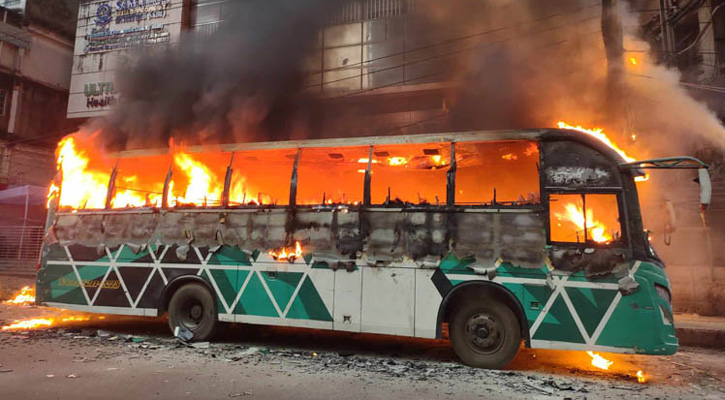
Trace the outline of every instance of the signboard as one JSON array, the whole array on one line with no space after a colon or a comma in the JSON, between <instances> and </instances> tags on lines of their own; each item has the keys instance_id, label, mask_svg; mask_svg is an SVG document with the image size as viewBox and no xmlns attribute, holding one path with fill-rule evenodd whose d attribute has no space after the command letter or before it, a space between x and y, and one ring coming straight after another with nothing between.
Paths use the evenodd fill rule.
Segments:
<instances>
[{"instance_id":1,"label":"signboard","mask_svg":"<svg viewBox=\"0 0 725 400\"><path fill-rule=\"evenodd\" d=\"M153 46L166 46L178 43L184 12L184 0L99 0L82 2L80 6L75 46L68 111L68 118L101 116L107 113L120 99L121 94L116 92L115 73L122 64L132 63L130 50L140 47Z\"/></svg>"}]
</instances>

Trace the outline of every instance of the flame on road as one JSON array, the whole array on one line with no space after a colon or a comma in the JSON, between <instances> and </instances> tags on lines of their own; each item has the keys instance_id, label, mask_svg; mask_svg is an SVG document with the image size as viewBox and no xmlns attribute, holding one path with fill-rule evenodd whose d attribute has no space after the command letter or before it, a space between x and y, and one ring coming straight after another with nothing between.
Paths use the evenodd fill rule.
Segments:
<instances>
[{"instance_id":1,"label":"flame on road","mask_svg":"<svg viewBox=\"0 0 725 400\"><path fill-rule=\"evenodd\" d=\"M590 352L592 351L587 351L587 354L592 358L591 363L594 367L604 370L609 370L610 367L613 363L613 361L608 360L605 358L596 353Z\"/></svg>"},{"instance_id":2,"label":"flame on road","mask_svg":"<svg viewBox=\"0 0 725 400\"><path fill-rule=\"evenodd\" d=\"M6 326L2 326L2 330L28 330L41 327L49 327L53 325L54 319L37 318L35 319L24 320L22 321L18 320L11 324Z\"/></svg>"},{"instance_id":3,"label":"flame on road","mask_svg":"<svg viewBox=\"0 0 725 400\"><path fill-rule=\"evenodd\" d=\"M636 375L638 383L645 383L647 382L647 378L645 374L644 374L642 370L638 370L640 371L637 371Z\"/></svg>"},{"instance_id":4,"label":"flame on road","mask_svg":"<svg viewBox=\"0 0 725 400\"><path fill-rule=\"evenodd\" d=\"M66 316L68 317L50 318L35 318L24 320L15 320L12 324L1 327L2 331L15 330L29 330L41 328L46 328L54 326L60 323L68 323L89 321L92 318L84 316Z\"/></svg>"},{"instance_id":5,"label":"flame on road","mask_svg":"<svg viewBox=\"0 0 725 400\"><path fill-rule=\"evenodd\" d=\"M26 286L21 289L19 293L15 295L12 299L6 301L5 304L22 305L33 305L35 302L35 293L34 289L29 286Z\"/></svg>"}]
</instances>

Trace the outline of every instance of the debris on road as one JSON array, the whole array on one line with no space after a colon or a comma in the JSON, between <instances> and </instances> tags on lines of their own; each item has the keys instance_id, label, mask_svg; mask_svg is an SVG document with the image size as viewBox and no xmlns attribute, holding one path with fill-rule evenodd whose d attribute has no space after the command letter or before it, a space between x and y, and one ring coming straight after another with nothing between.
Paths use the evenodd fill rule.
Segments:
<instances>
[{"instance_id":1,"label":"debris on road","mask_svg":"<svg viewBox=\"0 0 725 400\"><path fill-rule=\"evenodd\" d=\"M181 340L183 342L188 342L192 340L193 338L193 332L186 328L181 326L176 326L174 330L174 336Z\"/></svg>"}]
</instances>

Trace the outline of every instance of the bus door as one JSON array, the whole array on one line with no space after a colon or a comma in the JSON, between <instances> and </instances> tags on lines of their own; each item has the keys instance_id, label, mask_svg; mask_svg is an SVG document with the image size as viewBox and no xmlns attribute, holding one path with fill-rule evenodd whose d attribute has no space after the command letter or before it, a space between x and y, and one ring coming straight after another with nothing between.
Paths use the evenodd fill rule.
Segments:
<instances>
[{"instance_id":1,"label":"bus door","mask_svg":"<svg viewBox=\"0 0 725 400\"><path fill-rule=\"evenodd\" d=\"M542 142L542 191L546 199L547 215L547 236L549 260L555 270L571 273L583 271L586 277L607 275L619 264L629 259L631 254L626 233L628 228L621 173L617 164L591 148L576 142L563 140Z\"/></svg>"},{"instance_id":2,"label":"bus door","mask_svg":"<svg viewBox=\"0 0 725 400\"><path fill-rule=\"evenodd\" d=\"M525 303L533 347L560 346L555 343L594 344L597 329L618 292L617 279L612 272L619 267L631 267L632 255L628 235L627 210L625 206L622 174L617 164L598 152L580 143L564 141L542 141L542 162L541 175L547 231L547 258L548 270L545 285L527 285Z\"/></svg>"}]
</instances>

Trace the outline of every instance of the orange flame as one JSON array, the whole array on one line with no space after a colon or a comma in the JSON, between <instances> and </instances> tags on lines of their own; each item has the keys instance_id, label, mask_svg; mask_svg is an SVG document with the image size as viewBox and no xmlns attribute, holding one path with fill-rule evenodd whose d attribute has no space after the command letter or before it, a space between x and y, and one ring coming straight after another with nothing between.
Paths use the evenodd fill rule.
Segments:
<instances>
[{"instance_id":1,"label":"orange flame","mask_svg":"<svg viewBox=\"0 0 725 400\"><path fill-rule=\"evenodd\" d=\"M90 167L91 157L86 149L81 148L78 141L75 137L71 136L60 141L57 151L57 165L62 181L60 188L56 183L51 183L48 193L48 208L59 195L58 203L60 207L70 207L74 209L101 209L105 207L111 175L110 171L97 171ZM160 203L161 196L152 194L148 196L138 192L126 189L116 190L111 202L112 208L145 207L150 201L156 205ZM138 179L134 176L125 178L127 182Z\"/></svg>"},{"instance_id":2,"label":"orange flame","mask_svg":"<svg viewBox=\"0 0 725 400\"><path fill-rule=\"evenodd\" d=\"M509 161L513 161L518 160L518 156L514 154L506 154L502 156L502 159Z\"/></svg>"},{"instance_id":3,"label":"orange flame","mask_svg":"<svg viewBox=\"0 0 725 400\"><path fill-rule=\"evenodd\" d=\"M1 327L2 331L13 330L28 330L40 328L46 328L51 327L59 323L80 322L90 321L90 317L80 316L67 316L69 317L53 318L36 318L24 320L15 320L12 324ZM99 319L103 319L100 316Z\"/></svg>"},{"instance_id":4,"label":"orange flame","mask_svg":"<svg viewBox=\"0 0 725 400\"><path fill-rule=\"evenodd\" d=\"M566 130L572 130L581 132L591 136L597 139L617 152L622 158L628 162L636 162L636 159L628 155L620 148L604 133L602 128L587 129L580 126L576 126L570 125L564 122L558 122L558 128ZM649 175L641 177L636 177L635 180L639 182L648 181Z\"/></svg>"},{"instance_id":5,"label":"orange flame","mask_svg":"<svg viewBox=\"0 0 725 400\"><path fill-rule=\"evenodd\" d=\"M173 188L174 181L171 182L169 191L173 200L177 204L191 204L204 206L211 202L220 204L223 190L223 185L214 173L210 171L208 167L191 156L182 150L175 150L174 155L174 163L188 179L189 182L183 195L174 193Z\"/></svg>"},{"instance_id":6,"label":"orange flame","mask_svg":"<svg viewBox=\"0 0 725 400\"><path fill-rule=\"evenodd\" d=\"M36 318L37 319L22 320L24 321L17 320L12 324L2 327L2 330L25 330L32 329L40 327L49 327L53 325L54 319Z\"/></svg>"},{"instance_id":7,"label":"orange flame","mask_svg":"<svg viewBox=\"0 0 725 400\"><path fill-rule=\"evenodd\" d=\"M586 228L588 232L589 238L598 243L606 243L611 242L613 238L607 231L607 227L602 223L594 219L593 210L588 209L585 217L583 208L574 203L569 203L565 205L566 213L564 214L556 213L556 217L563 220L569 221L576 225L578 229L582 231Z\"/></svg>"},{"instance_id":8,"label":"orange flame","mask_svg":"<svg viewBox=\"0 0 725 400\"><path fill-rule=\"evenodd\" d=\"M404 157L390 157L388 160L388 164L391 166L401 166L405 165L409 163L409 159L408 159Z\"/></svg>"},{"instance_id":9,"label":"orange flame","mask_svg":"<svg viewBox=\"0 0 725 400\"><path fill-rule=\"evenodd\" d=\"M647 381L647 376L642 372L644 371L640 370L638 371L637 371L636 375L638 383L646 383Z\"/></svg>"},{"instance_id":10,"label":"orange flame","mask_svg":"<svg viewBox=\"0 0 725 400\"><path fill-rule=\"evenodd\" d=\"M96 173L89 170L88 166L90 161L87 153L82 150L78 149L75 137L67 137L59 143L57 154L58 168L62 175L63 180L59 202L60 206L70 206L76 208L104 208L110 174L103 172Z\"/></svg>"},{"instance_id":11,"label":"orange flame","mask_svg":"<svg viewBox=\"0 0 725 400\"><path fill-rule=\"evenodd\" d=\"M610 366L614 363L611 361L606 359L598 354L594 353L590 351L587 351L587 353L592 359L591 364L595 367L604 370L609 370Z\"/></svg>"},{"instance_id":12,"label":"orange flame","mask_svg":"<svg viewBox=\"0 0 725 400\"><path fill-rule=\"evenodd\" d=\"M29 286L26 286L21 289L19 293L17 294L11 299L5 302L6 304L19 305L31 305L35 303L35 294L34 289Z\"/></svg>"},{"instance_id":13,"label":"orange flame","mask_svg":"<svg viewBox=\"0 0 725 400\"><path fill-rule=\"evenodd\" d=\"M268 253L277 261L286 261L293 262L298 258L302 257L303 251L300 243L296 240L294 251L283 248L279 252L271 251Z\"/></svg>"}]
</instances>

